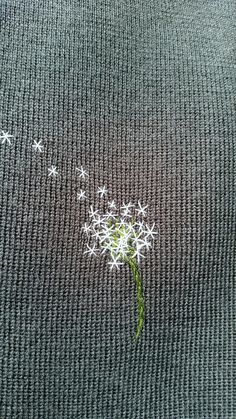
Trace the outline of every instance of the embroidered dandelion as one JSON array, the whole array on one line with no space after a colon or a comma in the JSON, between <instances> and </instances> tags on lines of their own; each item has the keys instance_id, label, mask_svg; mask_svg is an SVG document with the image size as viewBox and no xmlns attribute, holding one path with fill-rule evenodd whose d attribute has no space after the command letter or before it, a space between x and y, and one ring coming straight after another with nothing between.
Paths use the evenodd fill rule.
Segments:
<instances>
[{"instance_id":1,"label":"embroidered dandelion","mask_svg":"<svg viewBox=\"0 0 236 419\"><path fill-rule=\"evenodd\" d=\"M154 229L155 223L150 227L141 220L138 220L137 217L146 215L146 209L148 206L142 207L138 201L139 208L136 208L132 203L124 204L118 209L113 200L112 203L108 203L109 211L102 215L91 206L89 212L90 222L85 223L82 230L89 236L93 237L94 243L92 247L87 245L88 249L85 253L90 255L107 254L110 260L108 264L111 270L116 269L120 269L123 264L128 264L132 272L137 288L138 316L138 322L136 334L136 339L138 338L142 329L144 320L144 302L142 282L139 266L142 259L145 258L145 250L149 250L152 246L151 240L153 240L158 233ZM112 212L114 208L116 213Z\"/></svg>"}]
</instances>

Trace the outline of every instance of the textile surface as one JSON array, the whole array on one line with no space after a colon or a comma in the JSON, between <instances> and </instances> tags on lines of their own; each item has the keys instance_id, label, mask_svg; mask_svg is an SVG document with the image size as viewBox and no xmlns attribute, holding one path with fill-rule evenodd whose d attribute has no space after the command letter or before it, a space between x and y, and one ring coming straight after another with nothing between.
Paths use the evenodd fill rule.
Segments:
<instances>
[{"instance_id":1,"label":"textile surface","mask_svg":"<svg viewBox=\"0 0 236 419\"><path fill-rule=\"evenodd\" d=\"M236 21L234 1L154 0L0 0L1 43L0 48L1 77L0 208L1 219L0 240L0 419L141 419L236 419L233 363L235 352L235 304L236 251L235 242L236 220L236 188L235 47ZM90 206L104 210L108 200L121 204L131 202L149 206L148 223L157 225L159 236L140 263L145 305L145 318L142 332L137 342L132 340L137 324L137 298L134 280L128 265L111 270L106 256L90 256L86 253L88 238L81 228L88 219ZM109 192L102 198L97 192L103 185ZM78 170L82 165L89 175L84 180ZM77 199L81 190L86 192L86 199ZM57 172L49 172L53 165Z\"/></svg>"}]
</instances>

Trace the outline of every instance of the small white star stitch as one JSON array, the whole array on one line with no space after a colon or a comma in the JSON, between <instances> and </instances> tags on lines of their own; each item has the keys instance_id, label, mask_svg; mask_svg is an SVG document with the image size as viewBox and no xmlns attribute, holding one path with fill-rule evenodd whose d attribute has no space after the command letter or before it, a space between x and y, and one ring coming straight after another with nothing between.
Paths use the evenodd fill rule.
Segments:
<instances>
[{"instance_id":1,"label":"small white star stitch","mask_svg":"<svg viewBox=\"0 0 236 419\"><path fill-rule=\"evenodd\" d=\"M132 217L131 213L130 212L127 208L126 210L124 210L123 214L122 212L123 217L128 217L128 218Z\"/></svg>"},{"instance_id":2,"label":"small white star stitch","mask_svg":"<svg viewBox=\"0 0 236 419\"><path fill-rule=\"evenodd\" d=\"M108 265L111 265L111 269L110 267L111 271L114 267L118 269L119 269L119 265L123 265L123 263L116 261L118 260L113 260L112 262L108 262Z\"/></svg>"},{"instance_id":3,"label":"small white star stitch","mask_svg":"<svg viewBox=\"0 0 236 419\"><path fill-rule=\"evenodd\" d=\"M150 226L146 226L146 232L145 230L146 236L147 237L151 236L152 239L154 239L154 235L158 235L160 233L153 231L153 230L155 226L155 224L154 222L151 228L148 227Z\"/></svg>"},{"instance_id":4,"label":"small white star stitch","mask_svg":"<svg viewBox=\"0 0 236 419\"><path fill-rule=\"evenodd\" d=\"M116 215L115 214L111 212L107 212L105 215L106 218L115 219L116 219Z\"/></svg>"},{"instance_id":5,"label":"small white star stitch","mask_svg":"<svg viewBox=\"0 0 236 419\"><path fill-rule=\"evenodd\" d=\"M95 210L94 212L93 207L91 204L89 214L91 218L95 219L96 214L97 216L98 210Z\"/></svg>"},{"instance_id":6,"label":"small white star stitch","mask_svg":"<svg viewBox=\"0 0 236 419\"><path fill-rule=\"evenodd\" d=\"M88 253L90 257L91 256L94 255L96 256L97 255L96 251L99 249L96 249L96 245L94 243L93 247L90 247L87 243L87 246L88 250L84 252L85 254Z\"/></svg>"},{"instance_id":7,"label":"small white star stitch","mask_svg":"<svg viewBox=\"0 0 236 419\"><path fill-rule=\"evenodd\" d=\"M50 177L51 176L56 177L58 174L57 169L56 171L57 167L52 165L51 168L48 168L49 174L48 176Z\"/></svg>"},{"instance_id":8,"label":"small white star stitch","mask_svg":"<svg viewBox=\"0 0 236 419\"><path fill-rule=\"evenodd\" d=\"M137 224L137 225L140 231L141 230L142 230L144 226L143 222L142 221L138 221Z\"/></svg>"},{"instance_id":9,"label":"small white star stitch","mask_svg":"<svg viewBox=\"0 0 236 419\"><path fill-rule=\"evenodd\" d=\"M105 218L106 217L101 217L100 214L98 214L96 220L94 217L94 226L97 226L102 224Z\"/></svg>"},{"instance_id":10,"label":"small white star stitch","mask_svg":"<svg viewBox=\"0 0 236 419\"><path fill-rule=\"evenodd\" d=\"M128 218L132 217L131 210L129 209L135 206L129 202L128 204L124 204L123 202L123 206L119 209L123 210L122 215L123 217Z\"/></svg>"},{"instance_id":11,"label":"small white star stitch","mask_svg":"<svg viewBox=\"0 0 236 419\"><path fill-rule=\"evenodd\" d=\"M77 193L77 199L79 200L88 198L87 197L85 194L86 192L82 190L80 190L80 193Z\"/></svg>"},{"instance_id":12,"label":"small white star stitch","mask_svg":"<svg viewBox=\"0 0 236 419\"><path fill-rule=\"evenodd\" d=\"M80 176L83 180L84 178L85 180L86 176L89 177L88 173L84 170L82 166L81 167L80 169L78 168L75 169L79 172L80 172L79 178Z\"/></svg>"},{"instance_id":13,"label":"small white star stitch","mask_svg":"<svg viewBox=\"0 0 236 419\"><path fill-rule=\"evenodd\" d=\"M87 225L89 224L85 223L84 224L82 228L82 231L83 229L85 233L88 234L89 231L92 231L91 227Z\"/></svg>"},{"instance_id":14,"label":"small white star stitch","mask_svg":"<svg viewBox=\"0 0 236 419\"><path fill-rule=\"evenodd\" d=\"M96 233L92 234L92 237L95 237L96 239L100 239L100 235L97 231Z\"/></svg>"},{"instance_id":15,"label":"small white star stitch","mask_svg":"<svg viewBox=\"0 0 236 419\"><path fill-rule=\"evenodd\" d=\"M143 208L138 200L139 209L136 209L137 212L138 210L138 215L142 215L145 216L146 215L146 211L145 210L148 206L148 205L144 207Z\"/></svg>"},{"instance_id":16,"label":"small white star stitch","mask_svg":"<svg viewBox=\"0 0 236 419\"><path fill-rule=\"evenodd\" d=\"M123 202L123 206L120 208L124 210L124 212L130 212L130 208L135 206L129 202L128 204L124 204Z\"/></svg>"},{"instance_id":17,"label":"small white star stitch","mask_svg":"<svg viewBox=\"0 0 236 419\"><path fill-rule=\"evenodd\" d=\"M107 194L108 191L105 187L104 185L101 189L99 186L98 191L97 193L100 194L101 198L102 197Z\"/></svg>"},{"instance_id":18,"label":"small white star stitch","mask_svg":"<svg viewBox=\"0 0 236 419\"><path fill-rule=\"evenodd\" d=\"M6 144L11 145L12 143L11 144L11 139L15 138L13 137L15 136L11 135L7 132L1 131L2 132L2 136L1 134L0 139L2 144L8 143Z\"/></svg>"},{"instance_id":19,"label":"small white star stitch","mask_svg":"<svg viewBox=\"0 0 236 419\"><path fill-rule=\"evenodd\" d=\"M35 149L36 153L38 150L41 154L43 151L43 145L39 144L43 141L41 140L38 142L37 143L35 139L34 141L34 144L31 146Z\"/></svg>"},{"instance_id":20,"label":"small white star stitch","mask_svg":"<svg viewBox=\"0 0 236 419\"><path fill-rule=\"evenodd\" d=\"M116 209L116 206L114 200L110 202L108 202L108 207L112 209Z\"/></svg>"}]
</instances>

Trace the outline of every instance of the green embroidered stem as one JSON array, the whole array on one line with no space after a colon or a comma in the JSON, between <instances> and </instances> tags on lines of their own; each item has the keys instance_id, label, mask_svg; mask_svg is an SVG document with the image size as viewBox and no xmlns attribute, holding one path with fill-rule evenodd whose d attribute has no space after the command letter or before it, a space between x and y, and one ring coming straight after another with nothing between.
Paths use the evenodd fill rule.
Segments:
<instances>
[{"instance_id":1,"label":"green embroidered stem","mask_svg":"<svg viewBox=\"0 0 236 419\"><path fill-rule=\"evenodd\" d=\"M138 266L138 264L134 255L135 253L135 248L133 244L132 236L128 241L128 251L126 248L126 255L120 253L120 259L127 263L131 269L136 284L137 290L138 315L138 324L135 339L138 338L142 329L144 320L144 302L142 286L142 281ZM121 239L126 236L128 230L126 225L120 225L120 222L117 221L115 224L115 229L112 233L112 245L110 249L111 254L113 259L117 258L116 257L117 248ZM112 226L112 222L108 221L109 227ZM136 222L132 219L133 224Z\"/></svg>"},{"instance_id":2,"label":"green embroidered stem","mask_svg":"<svg viewBox=\"0 0 236 419\"><path fill-rule=\"evenodd\" d=\"M126 261L129 265L132 271L134 279L136 284L137 290L138 313L138 324L135 338L137 339L139 336L143 326L144 318L144 302L142 286L142 281L141 276L139 272L138 265L135 259L133 258L126 258Z\"/></svg>"}]
</instances>

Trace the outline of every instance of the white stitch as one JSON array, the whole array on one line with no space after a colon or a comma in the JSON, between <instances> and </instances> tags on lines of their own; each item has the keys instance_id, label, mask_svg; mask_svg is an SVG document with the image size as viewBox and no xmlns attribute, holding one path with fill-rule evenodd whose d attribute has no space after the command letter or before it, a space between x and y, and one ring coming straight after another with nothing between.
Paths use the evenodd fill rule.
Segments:
<instances>
[{"instance_id":1,"label":"white stitch","mask_svg":"<svg viewBox=\"0 0 236 419\"><path fill-rule=\"evenodd\" d=\"M128 204L124 204L123 202L123 206L120 208L121 210L124 209L124 213L125 212L129 213L130 212L130 208L134 206L134 205L129 202Z\"/></svg>"},{"instance_id":2,"label":"white stitch","mask_svg":"<svg viewBox=\"0 0 236 419\"><path fill-rule=\"evenodd\" d=\"M99 195L102 197L107 194L108 191L105 187L104 185L103 188L100 188L99 186L98 191L97 193L102 195Z\"/></svg>"},{"instance_id":3,"label":"white stitch","mask_svg":"<svg viewBox=\"0 0 236 419\"><path fill-rule=\"evenodd\" d=\"M112 262L108 262L108 265L111 265L111 269L112 271L113 267L115 267L119 269L119 265L124 265L124 263L118 262L115 258Z\"/></svg>"},{"instance_id":4,"label":"white stitch","mask_svg":"<svg viewBox=\"0 0 236 419\"><path fill-rule=\"evenodd\" d=\"M116 206L114 200L112 202L108 202L108 204L109 208L114 209L116 209Z\"/></svg>"},{"instance_id":5,"label":"white stitch","mask_svg":"<svg viewBox=\"0 0 236 419\"><path fill-rule=\"evenodd\" d=\"M34 143L32 146L35 150L36 152L37 150L41 153L43 150L43 146L39 144L43 141L41 140L38 142L37 143L35 139L34 141L35 145Z\"/></svg>"},{"instance_id":6,"label":"white stitch","mask_svg":"<svg viewBox=\"0 0 236 419\"><path fill-rule=\"evenodd\" d=\"M0 135L0 140L2 140L1 142L3 145L6 141L10 146L12 144L10 140L10 138L14 138L14 136L9 134L8 132L1 131L2 133L1 137Z\"/></svg>"},{"instance_id":7,"label":"white stitch","mask_svg":"<svg viewBox=\"0 0 236 419\"><path fill-rule=\"evenodd\" d=\"M84 170L82 166L81 166L80 170L79 168L76 168L77 171L81 172L79 176L80 178L81 176L84 180L87 175L89 177L88 173Z\"/></svg>"},{"instance_id":8,"label":"white stitch","mask_svg":"<svg viewBox=\"0 0 236 419\"><path fill-rule=\"evenodd\" d=\"M51 168L48 168L49 174L48 176L50 177L51 175L55 177L59 174L58 173L56 170L56 166L53 166L52 164Z\"/></svg>"},{"instance_id":9,"label":"white stitch","mask_svg":"<svg viewBox=\"0 0 236 419\"><path fill-rule=\"evenodd\" d=\"M96 255L96 251L99 250L95 248L96 246L94 243L93 247L90 247L87 243L87 248L90 249L84 252L85 254L87 253L90 255L88 256Z\"/></svg>"},{"instance_id":10,"label":"white stitch","mask_svg":"<svg viewBox=\"0 0 236 419\"><path fill-rule=\"evenodd\" d=\"M142 214L140 215L146 215L146 211L145 210L148 206L148 205L144 207L143 208L138 200L139 209L136 209L137 212L138 210L138 215Z\"/></svg>"},{"instance_id":11,"label":"white stitch","mask_svg":"<svg viewBox=\"0 0 236 419\"><path fill-rule=\"evenodd\" d=\"M81 190L80 189L80 193L77 193L77 199L79 200L87 198L86 194L85 196L85 191Z\"/></svg>"}]
</instances>

